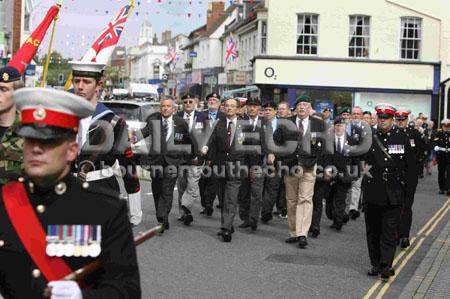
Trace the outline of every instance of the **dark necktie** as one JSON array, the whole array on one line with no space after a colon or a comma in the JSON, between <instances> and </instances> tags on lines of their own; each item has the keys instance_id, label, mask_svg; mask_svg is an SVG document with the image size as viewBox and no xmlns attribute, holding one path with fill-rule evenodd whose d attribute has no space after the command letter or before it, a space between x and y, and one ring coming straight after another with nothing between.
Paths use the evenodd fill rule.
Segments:
<instances>
[{"instance_id":1,"label":"dark necktie","mask_svg":"<svg viewBox=\"0 0 450 299\"><path fill-rule=\"evenodd\" d=\"M233 122L230 121L228 124L227 130L227 134L225 142L225 148L226 152L230 152L231 144L232 130Z\"/></svg>"},{"instance_id":2,"label":"dark necktie","mask_svg":"<svg viewBox=\"0 0 450 299\"><path fill-rule=\"evenodd\" d=\"M338 137L337 140L337 151L340 153L342 153L342 145L341 138Z\"/></svg>"},{"instance_id":3,"label":"dark necktie","mask_svg":"<svg viewBox=\"0 0 450 299\"><path fill-rule=\"evenodd\" d=\"M168 125L168 121L167 119L163 119L163 125L162 132L163 140L167 140L168 129L169 129Z\"/></svg>"},{"instance_id":4,"label":"dark necktie","mask_svg":"<svg viewBox=\"0 0 450 299\"><path fill-rule=\"evenodd\" d=\"M297 126L299 131L300 136L303 136L304 131L304 127L301 119L299 119L298 122Z\"/></svg>"}]
</instances>

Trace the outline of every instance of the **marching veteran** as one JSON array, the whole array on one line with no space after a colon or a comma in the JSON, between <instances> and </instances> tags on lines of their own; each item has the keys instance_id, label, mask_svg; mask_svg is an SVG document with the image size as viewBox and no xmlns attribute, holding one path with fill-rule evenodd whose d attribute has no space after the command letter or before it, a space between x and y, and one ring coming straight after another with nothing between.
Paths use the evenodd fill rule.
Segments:
<instances>
[{"instance_id":1,"label":"marching veteran","mask_svg":"<svg viewBox=\"0 0 450 299\"><path fill-rule=\"evenodd\" d=\"M13 99L21 115L21 125L17 133L24 138L24 172L26 176L3 186L0 193L0 294L6 298L43 298L44 289L50 289L52 299L70 298L74 299L89 298L141 298L141 293L136 254L131 228L128 219L126 202L119 199L118 194L111 190L103 190L98 186L94 188L87 182L82 182L70 173L71 165L77 156L78 150L76 139L80 119L92 114L94 108L88 102L77 96L65 92L39 88L25 88L13 93ZM102 268L87 276L83 283L62 280L69 274L97 260L101 262Z\"/></svg>"}]
</instances>

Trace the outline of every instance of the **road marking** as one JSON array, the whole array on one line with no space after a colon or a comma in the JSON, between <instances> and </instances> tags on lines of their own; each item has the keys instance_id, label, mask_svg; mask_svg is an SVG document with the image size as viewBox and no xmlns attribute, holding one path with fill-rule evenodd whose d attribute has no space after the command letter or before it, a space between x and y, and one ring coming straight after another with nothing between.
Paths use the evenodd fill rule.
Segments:
<instances>
[{"instance_id":1,"label":"road marking","mask_svg":"<svg viewBox=\"0 0 450 299\"><path fill-rule=\"evenodd\" d=\"M396 268L396 275L394 276L387 282L384 285L380 290L380 291L376 297L376 299L381 299L386 292L390 286L395 280L395 279L406 265L407 263L421 246L424 241L427 237L421 237L416 246L410 252L400 264L398 268L397 270Z\"/></svg>"},{"instance_id":2,"label":"road marking","mask_svg":"<svg viewBox=\"0 0 450 299\"><path fill-rule=\"evenodd\" d=\"M432 230L433 230L450 208L450 196L443 205L423 226L418 232L410 241L410 247L406 250L401 251L395 258L393 262L393 268L397 264L400 259L408 252L412 251L411 247L412 248L416 240L424 231L428 229L428 228L439 215L441 215L431 228L426 233L425 237L427 237ZM368 299L372 297L372 296L381 284L381 280L378 280L369 290L363 298L364 299ZM396 277L400 271L396 271ZM445 212L441 214L442 210ZM420 246L421 244L423 242L420 242Z\"/></svg>"}]
</instances>

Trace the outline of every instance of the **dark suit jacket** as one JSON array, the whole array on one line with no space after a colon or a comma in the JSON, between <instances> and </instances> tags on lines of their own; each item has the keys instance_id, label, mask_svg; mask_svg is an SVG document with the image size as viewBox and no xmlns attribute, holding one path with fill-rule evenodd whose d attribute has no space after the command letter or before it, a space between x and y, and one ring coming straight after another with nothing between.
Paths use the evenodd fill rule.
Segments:
<instances>
[{"instance_id":1,"label":"dark suit jacket","mask_svg":"<svg viewBox=\"0 0 450 299\"><path fill-rule=\"evenodd\" d=\"M314 166L317 162L317 158L321 155L322 151L322 147L323 141L317 138L311 138L310 145L311 143L311 149L310 153L305 152L305 151L302 147L302 142L303 138L309 138L308 132L324 132L326 129L326 125L324 121L320 119L313 117L309 117L309 124L306 132L304 136L301 136L298 131L293 132L288 131L285 127L278 127L274 133L274 141L279 144L282 144L287 141L292 141L296 140L298 144L297 148L294 153L288 155L280 158L282 160L283 164L292 167L296 165L302 165L300 166L310 167ZM296 126L296 116L291 117L287 119L291 120Z\"/></svg>"},{"instance_id":2,"label":"dark suit jacket","mask_svg":"<svg viewBox=\"0 0 450 299\"><path fill-rule=\"evenodd\" d=\"M186 163L195 165L193 164L199 165L203 164L204 160L204 157L198 154L201 149L200 149L198 144L196 144L194 139L192 137L191 140L192 146L191 148L192 154L190 157L186 157L187 159ZM194 111L194 118L192 130L203 130L203 129L207 124L208 118L208 114L204 112ZM176 114L181 118L185 117L184 116L184 111L180 111ZM186 121L187 125L190 125L187 123Z\"/></svg>"},{"instance_id":3,"label":"dark suit jacket","mask_svg":"<svg viewBox=\"0 0 450 299\"><path fill-rule=\"evenodd\" d=\"M185 164L189 157L186 153L174 152L168 151L167 147L167 143L162 134L161 135L161 152L157 154L154 150L154 146L153 145L148 158L145 162L150 165L180 165ZM191 139L189 134L188 125L184 120L177 115L173 115L173 125L171 137L176 145L188 144L191 145ZM152 120L160 120L161 131L163 126L162 121L162 117L160 113L155 113L150 116L147 120L147 124L142 131L144 139L152 134Z\"/></svg>"},{"instance_id":4,"label":"dark suit jacket","mask_svg":"<svg viewBox=\"0 0 450 299\"><path fill-rule=\"evenodd\" d=\"M357 167L355 170L358 165L359 158L350 156L344 153L340 153L336 151L336 144L333 145L335 150L334 154L323 155L320 166L324 167L331 166L335 166L339 174L338 176L334 178L334 181L338 181L342 183L349 183L352 181L357 179L359 175ZM356 145L357 141L352 137L346 134L344 144L352 145Z\"/></svg>"},{"instance_id":5,"label":"dark suit jacket","mask_svg":"<svg viewBox=\"0 0 450 299\"><path fill-rule=\"evenodd\" d=\"M262 144L264 135L264 130L267 126L266 127L267 120L261 117L258 118L258 123L252 128L249 121L251 119L247 116L243 118L246 125L247 126L243 129L244 133L259 133L259 140L250 138L251 137L247 136L243 144L246 145L257 145L261 146L261 154L251 153L248 154L248 165L253 166L257 165L262 166L264 159L264 153Z\"/></svg>"},{"instance_id":6,"label":"dark suit jacket","mask_svg":"<svg viewBox=\"0 0 450 299\"><path fill-rule=\"evenodd\" d=\"M215 127L208 144L208 148L207 160L212 162L212 165L224 165L228 162L233 162L240 161L241 165L247 165L247 155L242 152L237 152L235 148L237 142L239 142L238 137L236 132L231 145L230 153L226 151L226 146L225 146L227 135L227 123L226 118L219 121Z\"/></svg>"}]
</instances>

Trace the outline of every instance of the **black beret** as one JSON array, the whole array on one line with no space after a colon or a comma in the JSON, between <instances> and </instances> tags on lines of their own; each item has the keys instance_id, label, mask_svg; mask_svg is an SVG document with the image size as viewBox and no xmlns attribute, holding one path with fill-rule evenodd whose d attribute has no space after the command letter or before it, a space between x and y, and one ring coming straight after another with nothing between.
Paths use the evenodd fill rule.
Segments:
<instances>
[{"instance_id":1,"label":"black beret","mask_svg":"<svg viewBox=\"0 0 450 299\"><path fill-rule=\"evenodd\" d=\"M351 111L350 107L349 107L343 106L345 107L341 107L338 111L338 115L341 115L343 113L351 113Z\"/></svg>"},{"instance_id":2,"label":"black beret","mask_svg":"<svg viewBox=\"0 0 450 299\"><path fill-rule=\"evenodd\" d=\"M331 109L329 108L325 108L321 111L324 112L328 112L326 111L331 112Z\"/></svg>"},{"instance_id":3,"label":"black beret","mask_svg":"<svg viewBox=\"0 0 450 299\"><path fill-rule=\"evenodd\" d=\"M208 100L210 98L216 98L220 100L220 98L221 98L219 94L215 93L211 93L206 96L206 100Z\"/></svg>"},{"instance_id":4,"label":"black beret","mask_svg":"<svg viewBox=\"0 0 450 299\"><path fill-rule=\"evenodd\" d=\"M8 83L20 80L21 78L21 76L18 70L14 67L8 66L4 66L6 67L0 68L0 82L3 83Z\"/></svg>"},{"instance_id":5,"label":"black beret","mask_svg":"<svg viewBox=\"0 0 450 299\"><path fill-rule=\"evenodd\" d=\"M265 102L262 106L264 108L272 108L277 109L278 107L276 103L272 101L267 101L269 102Z\"/></svg>"},{"instance_id":6,"label":"black beret","mask_svg":"<svg viewBox=\"0 0 450 299\"><path fill-rule=\"evenodd\" d=\"M346 122L344 118L340 116L337 116L334 120L334 125L339 124L345 124Z\"/></svg>"},{"instance_id":7,"label":"black beret","mask_svg":"<svg viewBox=\"0 0 450 299\"><path fill-rule=\"evenodd\" d=\"M181 98L181 100L190 99L192 99L196 97L194 96L193 95L188 93L189 94L184 94Z\"/></svg>"},{"instance_id":8,"label":"black beret","mask_svg":"<svg viewBox=\"0 0 450 299\"><path fill-rule=\"evenodd\" d=\"M251 98L247 100L245 104L246 105L252 105L261 106L261 102L257 99L255 98Z\"/></svg>"}]
</instances>

